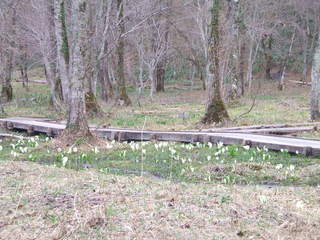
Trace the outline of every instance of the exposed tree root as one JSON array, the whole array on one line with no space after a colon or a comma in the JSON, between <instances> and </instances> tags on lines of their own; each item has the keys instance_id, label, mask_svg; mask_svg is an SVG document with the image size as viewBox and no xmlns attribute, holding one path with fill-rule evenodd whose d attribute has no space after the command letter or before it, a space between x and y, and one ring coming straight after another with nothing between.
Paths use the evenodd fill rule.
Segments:
<instances>
[{"instance_id":1,"label":"exposed tree root","mask_svg":"<svg viewBox=\"0 0 320 240\"><path fill-rule=\"evenodd\" d=\"M62 149L73 147L73 146L84 150L91 149L95 147L101 147L107 144L102 140L93 134L89 131L85 132L76 132L68 130L64 130L62 134L57 137L50 143L49 143L48 147L55 149L61 148Z\"/></svg>"}]
</instances>

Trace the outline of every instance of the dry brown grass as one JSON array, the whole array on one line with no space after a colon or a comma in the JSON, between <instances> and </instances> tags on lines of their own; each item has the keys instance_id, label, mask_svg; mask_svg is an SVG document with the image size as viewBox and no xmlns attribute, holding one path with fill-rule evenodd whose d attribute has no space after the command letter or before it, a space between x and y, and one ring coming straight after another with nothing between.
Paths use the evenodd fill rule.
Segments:
<instances>
[{"instance_id":1,"label":"dry brown grass","mask_svg":"<svg viewBox=\"0 0 320 240\"><path fill-rule=\"evenodd\" d=\"M175 183L154 178L124 177L102 174L93 170L81 171L75 171L25 162L2 162L0 166L0 239L35 239L39 240L78 239L214 239L320 239L320 218L319 197L320 189L315 187L277 187L255 186L232 186L224 185Z\"/></svg>"}]
</instances>

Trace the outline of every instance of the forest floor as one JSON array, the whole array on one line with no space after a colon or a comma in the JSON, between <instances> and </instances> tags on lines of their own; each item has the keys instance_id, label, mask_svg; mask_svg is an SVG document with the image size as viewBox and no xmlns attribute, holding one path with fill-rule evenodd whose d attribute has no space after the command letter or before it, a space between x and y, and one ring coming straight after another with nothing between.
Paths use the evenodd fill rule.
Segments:
<instances>
[{"instance_id":1,"label":"forest floor","mask_svg":"<svg viewBox=\"0 0 320 240\"><path fill-rule=\"evenodd\" d=\"M102 110L106 113L104 118L99 116L90 118L90 123L102 126L106 126L161 130L176 130L195 129L202 116L204 115L206 99L206 93L198 87L191 88L189 82L185 82L179 86L172 82L166 89L166 92L158 94L151 99L149 95L149 88L144 91L138 100L137 90L129 87L128 91L134 106L126 107L112 107L101 102ZM229 125L248 125L282 123L294 123L307 122L309 119L309 97L310 87L306 86L300 86L289 83L284 91L277 91L277 82L268 82L253 90L254 94L228 103L228 110L232 119L236 119L240 115L250 109L255 97L256 99L255 104L252 111L244 116L236 122L233 122ZM5 111L8 116L43 117L62 119L66 118L53 110L49 105L50 96L48 88L45 84L31 83L28 91L22 87L22 83L14 83L14 90L15 100L11 103L5 106ZM42 79L41 74L36 72L31 75L31 79ZM294 76L291 80L297 80Z\"/></svg>"},{"instance_id":2,"label":"forest floor","mask_svg":"<svg viewBox=\"0 0 320 240\"><path fill-rule=\"evenodd\" d=\"M273 152L266 149L205 144L187 144L158 142L128 143L106 142L104 148L98 148L89 144L85 150L74 145L67 149L51 149L49 146L51 139L44 136L38 136L23 140L1 140L0 145L0 239L51 239L199 239L221 240L229 239L320 239L320 187L320 158L309 158L299 155L291 155L285 151ZM205 94L200 89L188 90L179 89L171 84L166 92L158 95L151 101L146 91L141 98L141 107L137 104L135 90L129 88L134 106L114 109L109 106L103 106L104 111L109 114L105 119L93 118L89 121L94 124L147 129L194 129L204 112ZM309 118L308 107L309 88L289 84L284 92L277 92L275 83L268 83L257 91L256 105L251 112L238 121L235 125L244 125L274 123L290 123L307 122ZM49 95L46 86L42 84L31 84L29 92L22 88L20 83L15 83L15 101L5 107L6 116L21 116L44 117L64 119L49 107ZM235 118L249 109L252 103L252 97L246 97L228 105L231 117ZM317 132L305 136L317 137ZM34 79L39 79L35 73Z\"/></svg>"}]
</instances>

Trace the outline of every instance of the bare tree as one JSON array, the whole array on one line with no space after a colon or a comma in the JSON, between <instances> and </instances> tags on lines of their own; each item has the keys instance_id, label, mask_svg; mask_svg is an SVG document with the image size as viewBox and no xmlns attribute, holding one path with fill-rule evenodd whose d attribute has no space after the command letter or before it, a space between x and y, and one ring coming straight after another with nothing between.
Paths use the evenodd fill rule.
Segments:
<instances>
[{"instance_id":1,"label":"bare tree","mask_svg":"<svg viewBox=\"0 0 320 240\"><path fill-rule=\"evenodd\" d=\"M320 118L319 104L320 92L320 34L319 34L316 48L315 49L313 64L311 78L312 76L312 86L311 95L310 108L311 120L315 120Z\"/></svg>"}]
</instances>

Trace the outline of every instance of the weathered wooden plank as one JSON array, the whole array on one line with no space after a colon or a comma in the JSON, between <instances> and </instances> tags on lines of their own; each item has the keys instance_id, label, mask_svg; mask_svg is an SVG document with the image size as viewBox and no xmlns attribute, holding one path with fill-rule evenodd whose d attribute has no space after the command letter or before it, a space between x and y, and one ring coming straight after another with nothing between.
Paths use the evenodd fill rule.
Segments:
<instances>
[{"instance_id":1,"label":"weathered wooden plank","mask_svg":"<svg viewBox=\"0 0 320 240\"><path fill-rule=\"evenodd\" d=\"M317 128L315 127L294 127L290 128L275 128L257 129L250 129L234 130L230 130L225 132L244 133L251 133L266 134L285 135L300 133L305 132L312 132L317 130ZM218 130L217 132L219 132ZM223 130L222 132L224 132Z\"/></svg>"},{"instance_id":2,"label":"weathered wooden plank","mask_svg":"<svg viewBox=\"0 0 320 240\"><path fill-rule=\"evenodd\" d=\"M204 132L182 131L144 131L140 130L120 129L92 128L96 135L110 140L123 141L151 141L155 140L160 141L170 141L190 143L200 142L205 143L210 142L214 143L221 142L226 145L239 144L249 145L255 147L266 147L272 150L278 150L285 149L292 153L298 152L307 155L320 155L320 140L286 137L251 134L241 132L237 133L233 132ZM50 136L58 135L65 128L65 124L60 124L49 122L36 121L31 119L8 118L6 119L0 119L1 126L11 129L30 131L48 134Z\"/></svg>"},{"instance_id":3,"label":"weathered wooden plank","mask_svg":"<svg viewBox=\"0 0 320 240\"><path fill-rule=\"evenodd\" d=\"M196 130L192 130L195 132L221 132L232 131L232 132L236 131L247 130L264 129L279 128L277 129L284 128L291 128L302 127L313 126L315 127L320 126L320 122L311 122L309 123L305 123L285 124L271 124L261 125L241 126L237 127L221 128L206 129Z\"/></svg>"}]
</instances>

